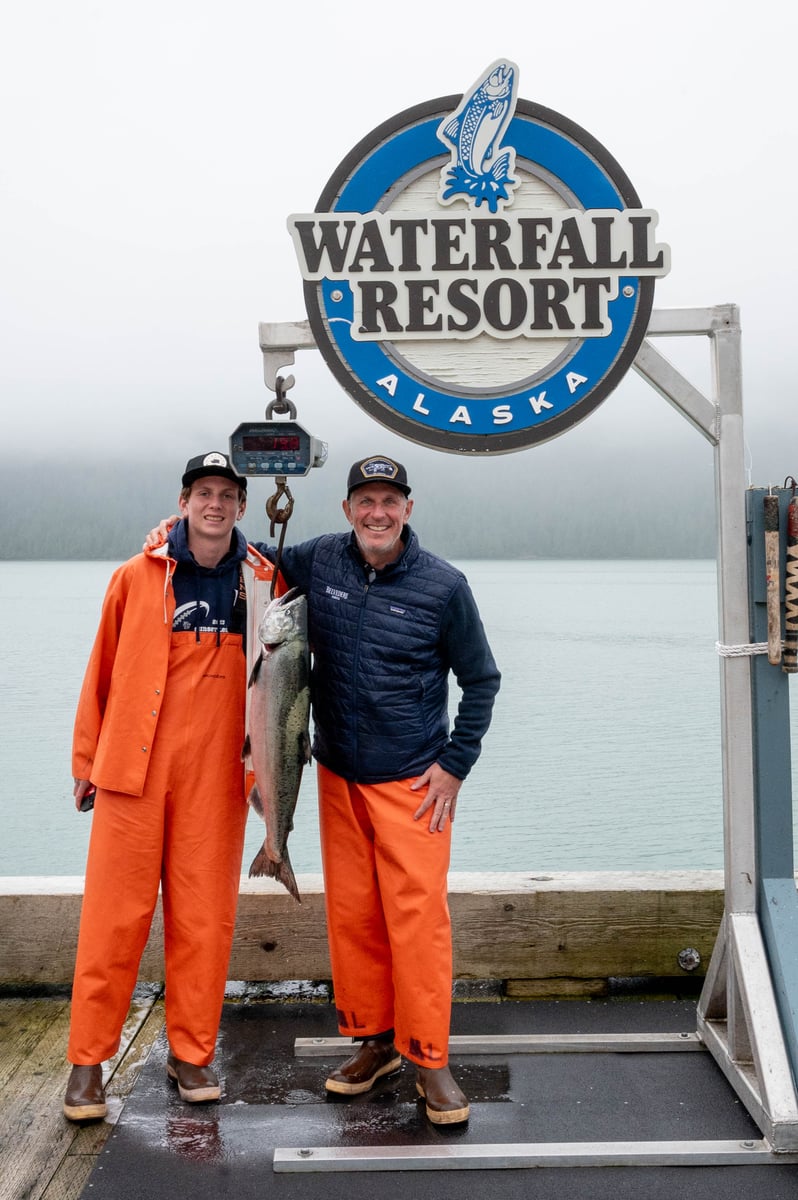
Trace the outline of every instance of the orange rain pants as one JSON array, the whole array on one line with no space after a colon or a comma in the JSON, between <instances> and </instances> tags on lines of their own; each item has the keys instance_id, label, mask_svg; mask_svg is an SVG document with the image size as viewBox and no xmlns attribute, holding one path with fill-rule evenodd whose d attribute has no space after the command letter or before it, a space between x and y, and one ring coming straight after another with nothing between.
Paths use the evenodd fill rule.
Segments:
<instances>
[{"instance_id":1,"label":"orange rain pants","mask_svg":"<svg viewBox=\"0 0 798 1200\"><path fill-rule=\"evenodd\" d=\"M448 1063L452 981L452 940L447 895L447 875L450 856L451 826L431 834L428 813L416 822L412 818L424 795L410 790L413 779L370 785L351 783L318 765L321 840L329 943L339 1032L357 1038L366 1038L394 1028L394 1044L403 1056L423 1067L442 1067Z\"/></svg>"},{"instance_id":2,"label":"orange rain pants","mask_svg":"<svg viewBox=\"0 0 798 1200\"><path fill-rule=\"evenodd\" d=\"M101 1063L117 1052L161 884L164 921L166 1030L171 1049L178 1059L203 1067L213 1059L223 1002L237 906L247 808L241 754L244 737L245 660L240 635L206 635L197 644L194 632L172 633L167 683L144 791L140 797L98 789L93 814L73 988L68 1060L80 1065Z\"/></svg>"}]
</instances>

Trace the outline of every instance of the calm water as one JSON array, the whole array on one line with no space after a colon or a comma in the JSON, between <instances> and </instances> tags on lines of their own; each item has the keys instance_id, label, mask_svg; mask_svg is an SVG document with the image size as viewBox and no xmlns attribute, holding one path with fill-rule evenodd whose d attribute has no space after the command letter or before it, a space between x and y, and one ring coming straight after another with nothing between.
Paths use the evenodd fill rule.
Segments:
<instances>
[{"instance_id":1,"label":"calm water","mask_svg":"<svg viewBox=\"0 0 798 1200\"><path fill-rule=\"evenodd\" d=\"M453 844L452 870L601 870L718 868L722 866L722 808L715 565L712 561L474 562L461 563L476 595L504 681L480 761L461 791ZM74 708L106 584L115 563L0 562L0 609L2 756L0 875L83 874L91 816L76 813L71 796L70 747ZM296 871L320 872L313 772L304 779L290 849ZM258 819L250 813L244 862L247 866L264 833Z\"/></svg>"}]
</instances>

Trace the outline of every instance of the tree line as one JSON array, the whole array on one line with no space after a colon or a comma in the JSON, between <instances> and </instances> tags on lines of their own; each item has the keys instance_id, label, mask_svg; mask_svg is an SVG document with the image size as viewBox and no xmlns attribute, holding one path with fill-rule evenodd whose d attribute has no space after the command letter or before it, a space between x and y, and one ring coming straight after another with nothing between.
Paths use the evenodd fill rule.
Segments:
<instances>
[{"instance_id":1,"label":"tree line","mask_svg":"<svg viewBox=\"0 0 798 1200\"><path fill-rule=\"evenodd\" d=\"M709 558L715 554L715 518L711 472L687 469L680 478L652 476L650 466L625 459L577 464L568 473L550 463L540 469L530 456L505 456L484 466L444 454L431 461L428 451L413 462L413 446L405 455L416 504L411 521L426 547L451 559L608 558ZM172 464L88 461L81 464L57 462L7 467L0 534L0 558L12 560L122 560L140 550L145 533L163 516L176 511L179 484ZM285 535L289 542L347 526L340 508L347 465L354 455L350 449L336 465L331 464L291 483L295 506ZM274 489L270 480L250 482L248 510L241 527L250 540L274 542L264 502Z\"/></svg>"}]
</instances>

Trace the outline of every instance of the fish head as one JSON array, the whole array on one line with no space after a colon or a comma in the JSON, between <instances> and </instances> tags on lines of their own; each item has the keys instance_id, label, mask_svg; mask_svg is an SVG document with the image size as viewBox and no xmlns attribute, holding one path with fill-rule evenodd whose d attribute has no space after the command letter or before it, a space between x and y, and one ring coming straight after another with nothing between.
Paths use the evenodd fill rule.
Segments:
<instances>
[{"instance_id":1,"label":"fish head","mask_svg":"<svg viewBox=\"0 0 798 1200\"><path fill-rule=\"evenodd\" d=\"M514 80L514 71L513 66L505 62L498 62L483 82L482 86L485 92L492 100L509 99L512 93Z\"/></svg>"},{"instance_id":2,"label":"fish head","mask_svg":"<svg viewBox=\"0 0 798 1200\"><path fill-rule=\"evenodd\" d=\"M281 645L295 638L305 638L307 633L307 597L297 588L293 588L271 601L265 609L258 628L258 638L265 647Z\"/></svg>"}]
</instances>

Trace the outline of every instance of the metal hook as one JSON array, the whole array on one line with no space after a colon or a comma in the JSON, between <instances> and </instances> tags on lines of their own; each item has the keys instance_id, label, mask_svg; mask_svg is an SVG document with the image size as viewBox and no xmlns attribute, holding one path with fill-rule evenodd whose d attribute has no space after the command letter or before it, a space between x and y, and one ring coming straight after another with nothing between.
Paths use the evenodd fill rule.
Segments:
<instances>
[{"instance_id":1,"label":"metal hook","mask_svg":"<svg viewBox=\"0 0 798 1200\"><path fill-rule=\"evenodd\" d=\"M266 502L266 513L270 520L270 537L275 537L275 524L281 524L281 531L275 559L270 591L270 599L275 599L276 586L282 558L283 546L287 529L287 523L293 511L293 498L284 475L276 478L276 492ZM287 504L280 509L278 506L281 496L286 496Z\"/></svg>"},{"instance_id":2,"label":"metal hook","mask_svg":"<svg viewBox=\"0 0 798 1200\"><path fill-rule=\"evenodd\" d=\"M274 495L270 496L266 503L266 512L271 522L270 531L271 536L275 537L275 524L284 524L289 520L293 510L293 497L287 485L285 476L279 476L276 480L277 486ZM286 496L287 504L281 508L277 507L282 496Z\"/></svg>"},{"instance_id":3,"label":"metal hook","mask_svg":"<svg viewBox=\"0 0 798 1200\"><path fill-rule=\"evenodd\" d=\"M785 489L791 485L793 497L795 497L796 493L796 488L798 488L798 483L793 476L787 476L783 485Z\"/></svg>"}]
</instances>

